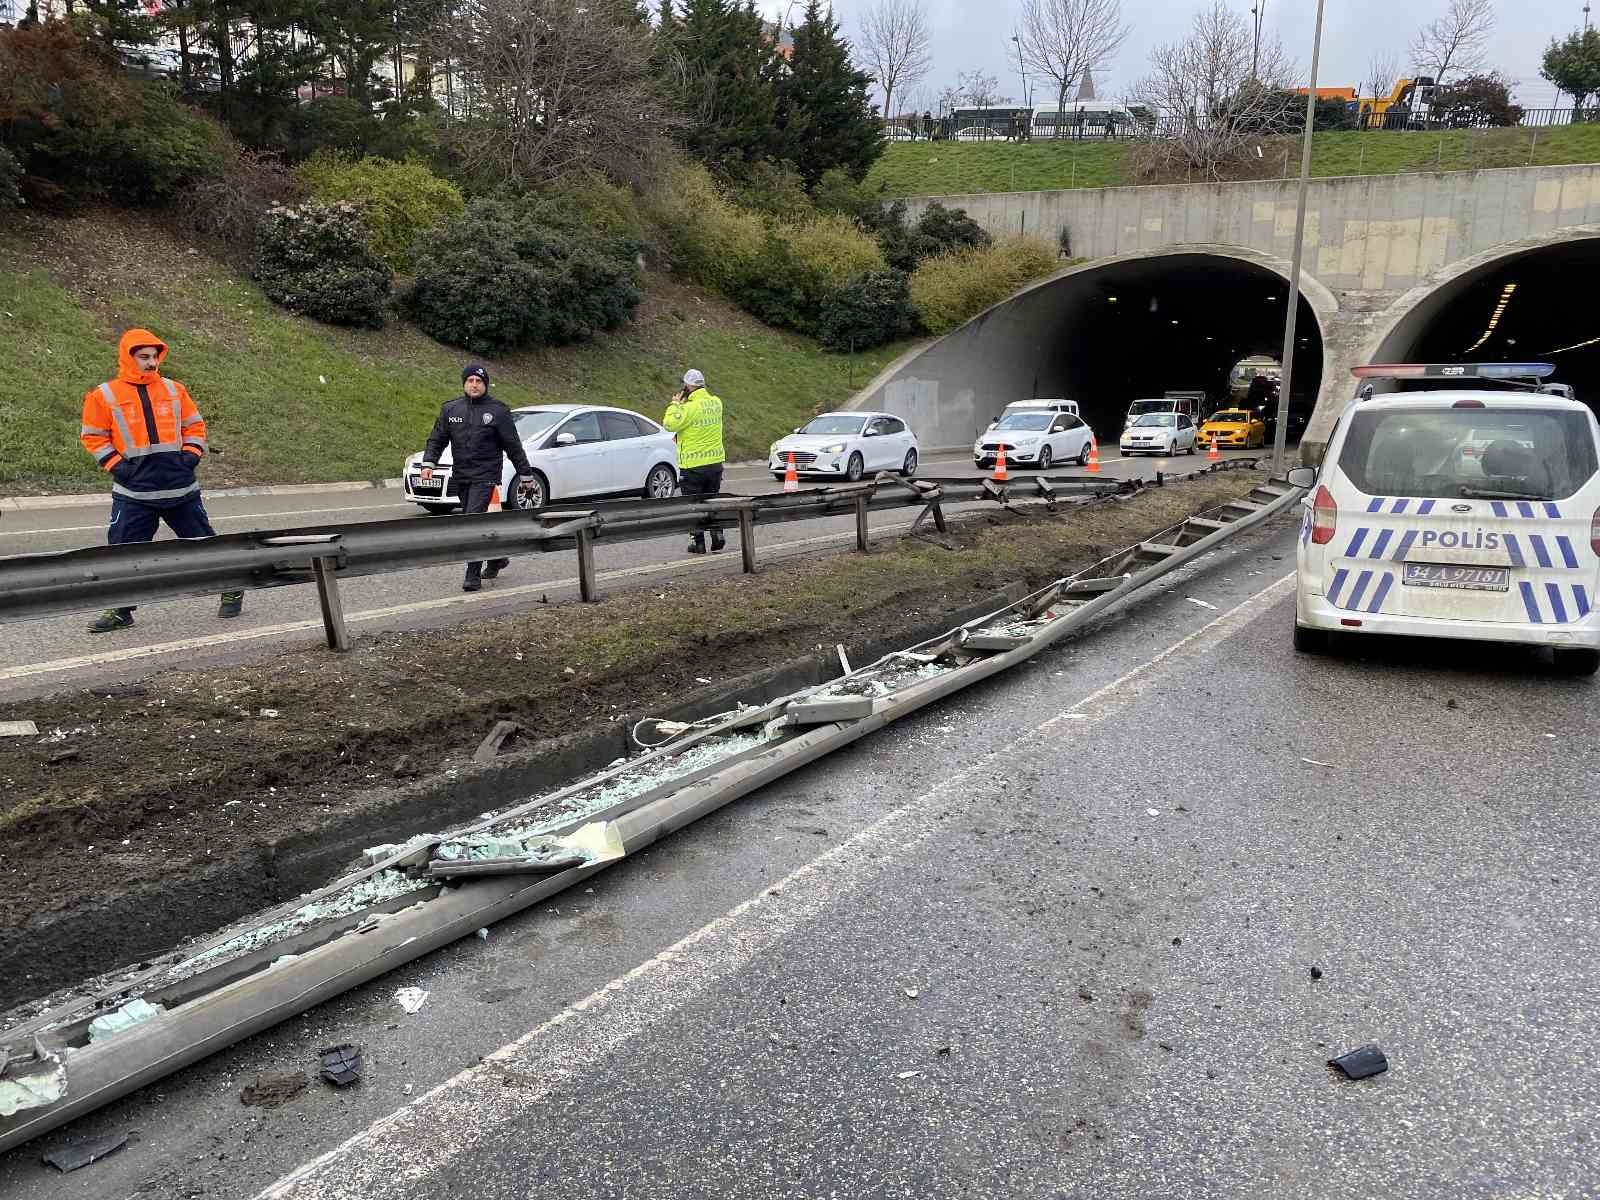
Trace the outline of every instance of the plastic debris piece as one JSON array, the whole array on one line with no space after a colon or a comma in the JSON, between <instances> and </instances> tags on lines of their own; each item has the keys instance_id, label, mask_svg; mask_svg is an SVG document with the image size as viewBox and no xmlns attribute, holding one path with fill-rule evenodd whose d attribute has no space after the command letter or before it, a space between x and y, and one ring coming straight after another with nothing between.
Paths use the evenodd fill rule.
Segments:
<instances>
[{"instance_id":1,"label":"plastic debris piece","mask_svg":"<svg viewBox=\"0 0 1600 1200\"><path fill-rule=\"evenodd\" d=\"M0 1117L10 1117L20 1110L46 1107L59 1101L67 1091L67 1072L61 1053L47 1049L36 1036L31 1054L20 1054L0 1048Z\"/></svg>"},{"instance_id":2,"label":"plastic debris piece","mask_svg":"<svg viewBox=\"0 0 1600 1200\"><path fill-rule=\"evenodd\" d=\"M1328 1060L1328 1065L1337 1068L1349 1079L1358 1080L1385 1072L1388 1068L1388 1062L1381 1049L1374 1045L1367 1045Z\"/></svg>"},{"instance_id":3,"label":"plastic debris piece","mask_svg":"<svg viewBox=\"0 0 1600 1200\"><path fill-rule=\"evenodd\" d=\"M1315 760L1310 758L1302 757L1301 761L1310 765L1325 767L1333 767L1331 763L1319 760Z\"/></svg>"},{"instance_id":4,"label":"plastic debris piece","mask_svg":"<svg viewBox=\"0 0 1600 1200\"><path fill-rule=\"evenodd\" d=\"M1160 816L1159 810L1152 808L1147 808L1147 814L1153 817Z\"/></svg>"},{"instance_id":5,"label":"plastic debris piece","mask_svg":"<svg viewBox=\"0 0 1600 1200\"><path fill-rule=\"evenodd\" d=\"M919 1076L924 1073L920 1070L908 1070L898 1073L896 1076L897 1079L906 1079Z\"/></svg>"},{"instance_id":6,"label":"plastic debris piece","mask_svg":"<svg viewBox=\"0 0 1600 1200\"><path fill-rule=\"evenodd\" d=\"M346 1087L360 1079L364 1068L364 1064L360 1048L354 1044L344 1043L318 1051L321 1078L336 1087Z\"/></svg>"},{"instance_id":7,"label":"plastic debris piece","mask_svg":"<svg viewBox=\"0 0 1600 1200\"><path fill-rule=\"evenodd\" d=\"M260 716L266 718L276 718L280 716L279 709L263 708L258 711Z\"/></svg>"},{"instance_id":8,"label":"plastic debris piece","mask_svg":"<svg viewBox=\"0 0 1600 1200\"><path fill-rule=\"evenodd\" d=\"M303 1071L258 1075L253 1083L244 1087L240 1094L240 1102L247 1106L267 1108L277 1107L293 1099L306 1090L309 1081Z\"/></svg>"},{"instance_id":9,"label":"plastic debris piece","mask_svg":"<svg viewBox=\"0 0 1600 1200\"><path fill-rule=\"evenodd\" d=\"M1186 597L1188 602L1206 610L1214 611L1218 611L1217 606L1203 600L1193 597Z\"/></svg>"},{"instance_id":10,"label":"plastic debris piece","mask_svg":"<svg viewBox=\"0 0 1600 1200\"><path fill-rule=\"evenodd\" d=\"M487 941L489 934L489 930L485 927L480 927L476 932L475 936L484 941Z\"/></svg>"},{"instance_id":11,"label":"plastic debris piece","mask_svg":"<svg viewBox=\"0 0 1600 1200\"><path fill-rule=\"evenodd\" d=\"M904 988L904 994L911 999L915 999L919 997L919 990L915 988Z\"/></svg>"},{"instance_id":12,"label":"plastic debris piece","mask_svg":"<svg viewBox=\"0 0 1600 1200\"><path fill-rule=\"evenodd\" d=\"M138 1024L151 1019L164 1011L161 1005L153 1005L141 998L135 998L112 1012L103 1014L90 1022L88 1032L91 1043L102 1041Z\"/></svg>"},{"instance_id":13,"label":"plastic debris piece","mask_svg":"<svg viewBox=\"0 0 1600 1200\"><path fill-rule=\"evenodd\" d=\"M64 1173L89 1165L119 1150L131 1141L136 1140L136 1135L124 1132L62 1145L45 1150L42 1156L43 1161Z\"/></svg>"},{"instance_id":14,"label":"plastic debris piece","mask_svg":"<svg viewBox=\"0 0 1600 1200\"><path fill-rule=\"evenodd\" d=\"M0 737L29 736L36 736L39 732L36 723L31 720L9 720L0 722Z\"/></svg>"},{"instance_id":15,"label":"plastic debris piece","mask_svg":"<svg viewBox=\"0 0 1600 1200\"><path fill-rule=\"evenodd\" d=\"M428 998L430 993L422 989L414 987L406 987L396 990L395 997L406 1013L413 1015L420 1011Z\"/></svg>"}]
</instances>

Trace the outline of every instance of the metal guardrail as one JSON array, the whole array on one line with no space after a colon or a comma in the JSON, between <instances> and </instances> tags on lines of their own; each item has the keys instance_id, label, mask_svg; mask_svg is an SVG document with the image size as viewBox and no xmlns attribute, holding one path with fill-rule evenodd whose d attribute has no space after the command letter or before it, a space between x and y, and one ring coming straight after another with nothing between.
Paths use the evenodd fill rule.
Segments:
<instances>
[{"instance_id":1,"label":"metal guardrail","mask_svg":"<svg viewBox=\"0 0 1600 1200\"><path fill-rule=\"evenodd\" d=\"M567 888L718 808L964 688L1019 664L1086 627L1162 577L1291 506L1304 492L1273 480L1240 499L1188 519L992 613L823 684L747 709L668 732L667 743L570 786L448 832L423 835L402 846L368 852L371 865L308 895L56 1002L45 1002L0 1034L0 1077L24 1093L16 1112L0 1117L0 1154L225 1047ZM439 872L443 844L482 835L504 840L567 839L566 846L584 845L581 866L565 856L534 876L521 854L469 878ZM92 1038L89 1023L133 999L152 1006L135 1025ZM285 928L285 918L325 904L325 916Z\"/></svg>"},{"instance_id":2,"label":"metal guardrail","mask_svg":"<svg viewBox=\"0 0 1600 1200\"><path fill-rule=\"evenodd\" d=\"M411 517L368 523L227 534L209 538L108 546L0 558L0 624L180 597L316 583L328 647L343 651L351 646L338 588L338 580L541 551L576 549L581 598L590 602L598 596L593 551L596 542L615 542L713 530L739 530L743 571L756 571L756 526L855 514L857 550L868 551L869 512L916 507L944 530L943 504L977 501L998 502L1115 494L1139 489L1139 482L1084 475L1017 477L1002 486L990 480L935 477L911 480L885 474L869 481L789 493L606 502L463 516ZM1229 460L1206 469L1252 464L1254 460Z\"/></svg>"}]
</instances>

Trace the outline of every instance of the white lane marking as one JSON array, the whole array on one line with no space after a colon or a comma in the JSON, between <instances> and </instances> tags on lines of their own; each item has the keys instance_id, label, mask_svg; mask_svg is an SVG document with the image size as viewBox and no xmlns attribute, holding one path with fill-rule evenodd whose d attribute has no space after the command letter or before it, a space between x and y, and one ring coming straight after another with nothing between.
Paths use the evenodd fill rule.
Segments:
<instances>
[{"instance_id":1,"label":"white lane marking","mask_svg":"<svg viewBox=\"0 0 1600 1200\"><path fill-rule=\"evenodd\" d=\"M493 1138L495 1131L582 1073L583 1068L612 1053L816 917L872 875L941 830L937 822L927 821L920 832L905 834L895 829L933 806L948 791L966 792L974 781L1058 723L1081 715L1077 710L1118 694L1180 651L1199 642L1219 643L1238 633L1294 578L1291 572L1146 661L1005 746L992 751L842 842L496 1051L268 1186L256 1200L368 1200L388 1194L395 1184L427 1179L464 1152ZM597 1028L581 1028L577 1019L589 1011L613 1006L612 1019ZM582 1043L568 1050L535 1044L557 1033Z\"/></svg>"},{"instance_id":2,"label":"white lane marking","mask_svg":"<svg viewBox=\"0 0 1600 1200\"><path fill-rule=\"evenodd\" d=\"M213 525L224 522L308 516L332 513L344 513L402 509L409 502L398 501L385 504L287 510L277 512L227 515L209 514ZM19 539L56 534L87 532L104 532L107 525L103 522L95 525L41 529L7 530L1 536Z\"/></svg>"},{"instance_id":3,"label":"white lane marking","mask_svg":"<svg viewBox=\"0 0 1600 1200\"><path fill-rule=\"evenodd\" d=\"M11 667L0 669L0 682L133 661L155 655L185 652L321 629L321 619L316 619L265 626ZM479 604L578 586L578 578L570 577L478 592L346 613L346 622L381 620L464 605ZM613 581L681 570L702 569L735 559L709 556L598 572L597 582ZM781 555L782 551L822 544L840 544L854 541L854 532L771 542L768 547L768 562ZM909 529L911 522L901 522L872 529L873 536Z\"/></svg>"}]
</instances>

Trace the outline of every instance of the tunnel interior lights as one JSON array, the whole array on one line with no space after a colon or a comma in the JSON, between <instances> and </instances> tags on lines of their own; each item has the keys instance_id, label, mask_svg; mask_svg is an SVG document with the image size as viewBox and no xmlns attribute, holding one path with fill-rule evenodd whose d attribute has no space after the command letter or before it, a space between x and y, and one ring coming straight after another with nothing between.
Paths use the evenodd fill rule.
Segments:
<instances>
[{"instance_id":1,"label":"tunnel interior lights","mask_svg":"<svg viewBox=\"0 0 1600 1200\"><path fill-rule=\"evenodd\" d=\"M1484 330L1478 340L1466 350L1467 355L1473 353L1486 343L1493 334L1518 286L1517 282L1508 282L1503 288L1499 299Z\"/></svg>"},{"instance_id":2,"label":"tunnel interior lights","mask_svg":"<svg viewBox=\"0 0 1600 1200\"><path fill-rule=\"evenodd\" d=\"M1595 345L1600 343L1600 337L1595 337L1587 340L1546 352L1547 357L1565 353Z\"/></svg>"},{"instance_id":3,"label":"tunnel interior lights","mask_svg":"<svg viewBox=\"0 0 1600 1200\"><path fill-rule=\"evenodd\" d=\"M1555 373L1555 365L1548 363L1535 362L1529 363L1389 364L1371 364L1352 368L1352 374L1357 378L1418 379L1450 379L1473 378L1496 379L1543 379Z\"/></svg>"}]
</instances>

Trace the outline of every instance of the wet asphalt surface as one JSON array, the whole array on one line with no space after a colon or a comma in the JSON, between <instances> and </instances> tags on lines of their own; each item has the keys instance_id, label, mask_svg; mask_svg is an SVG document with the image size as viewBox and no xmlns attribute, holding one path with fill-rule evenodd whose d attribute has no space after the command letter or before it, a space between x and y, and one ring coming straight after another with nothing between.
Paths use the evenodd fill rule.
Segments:
<instances>
[{"instance_id":1,"label":"wet asphalt surface","mask_svg":"<svg viewBox=\"0 0 1600 1200\"><path fill-rule=\"evenodd\" d=\"M1593 1196L1600 1087L1590 1044L1599 1007L1600 889L1588 868L1600 822L1597 682L1555 678L1535 654L1444 645L1366 645L1361 654L1307 659L1290 650L1292 522L1282 522L1195 566L1094 636L942 703L707 818L544 906L430 956L78 1122L43 1143L133 1129L141 1142L66 1178L39 1164L39 1144L0 1158L0 1194L10 1197L484 1197L929 1197ZM309 1069L317 1047L351 1039L367 1048L367 1078L344 1093L317 1084L281 1109L243 1108L237 1095L261 1071ZM1369 1041L1384 1048L1390 1071L1360 1083L1335 1078L1324 1060ZM405 1016L392 993L409 984L431 992L420 1014Z\"/></svg>"}]
</instances>

